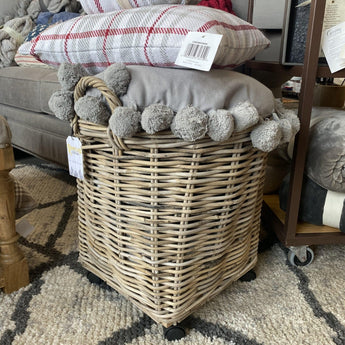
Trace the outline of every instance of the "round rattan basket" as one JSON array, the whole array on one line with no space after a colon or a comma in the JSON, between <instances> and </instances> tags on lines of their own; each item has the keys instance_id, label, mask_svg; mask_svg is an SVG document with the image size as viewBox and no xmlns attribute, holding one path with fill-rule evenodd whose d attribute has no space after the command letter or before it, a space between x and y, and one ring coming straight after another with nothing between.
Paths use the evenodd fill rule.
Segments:
<instances>
[{"instance_id":1,"label":"round rattan basket","mask_svg":"<svg viewBox=\"0 0 345 345\"><path fill-rule=\"evenodd\" d=\"M82 265L130 300L140 309L157 322L167 327L183 320L197 308L254 267L256 263L265 167L267 154L251 147L250 130L236 133L226 142L216 142L207 137L195 142L187 142L177 138L168 130L151 135L142 132L128 139L116 138L107 127L83 121L76 116L73 126L75 135L81 140L84 163L84 180L78 180L78 187L80 258ZM96 87L102 92L112 109L121 103L101 80L90 76L81 79L75 90L75 100L84 95L88 87Z\"/></svg>"}]
</instances>

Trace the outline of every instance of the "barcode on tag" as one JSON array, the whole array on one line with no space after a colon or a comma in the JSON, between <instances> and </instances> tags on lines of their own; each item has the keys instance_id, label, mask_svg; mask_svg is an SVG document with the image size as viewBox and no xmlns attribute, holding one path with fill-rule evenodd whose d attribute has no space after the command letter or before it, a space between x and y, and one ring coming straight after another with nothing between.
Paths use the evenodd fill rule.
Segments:
<instances>
[{"instance_id":1,"label":"barcode on tag","mask_svg":"<svg viewBox=\"0 0 345 345\"><path fill-rule=\"evenodd\" d=\"M176 59L175 64L180 66L206 71L210 70L216 55L219 46L222 38L222 35L206 33L202 32L188 32L183 42L178 55Z\"/></svg>"},{"instance_id":2,"label":"barcode on tag","mask_svg":"<svg viewBox=\"0 0 345 345\"><path fill-rule=\"evenodd\" d=\"M207 45L201 44L189 43L184 53L184 56L189 57L191 57L203 60L207 60L208 55L210 51L210 47Z\"/></svg>"}]
</instances>

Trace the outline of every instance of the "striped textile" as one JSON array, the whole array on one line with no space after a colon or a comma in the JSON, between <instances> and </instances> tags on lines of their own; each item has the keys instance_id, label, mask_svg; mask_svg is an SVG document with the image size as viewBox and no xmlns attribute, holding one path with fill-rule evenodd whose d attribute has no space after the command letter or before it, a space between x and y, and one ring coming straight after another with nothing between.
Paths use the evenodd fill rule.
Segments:
<instances>
[{"instance_id":1,"label":"striped textile","mask_svg":"<svg viewBox=\"0 0 345 345\"><path fill-rule=\"evenodd\" d=\"M44 31L32 41L22 45L19 49L19 53L24 55L31 54L42 62L53 66L57 66L64 62L69 63L80 63L92 74L100 72L110 65L116 62L135 65L146 65L162 67L178 67L174 64L184 39L189 31L205 32L224 35L214 61L214 68L232 68L254 57L256 53L267 47L270 42L258 29L241 19L227 12L203 6L172 5L158 5L124 10L101 14L95 14L83 16L58 24Z\"/></svg>"},{"instance_id":2,"label":"striped textile","mask_svg":"<svg viewBox=\"0 0 345 345\"><path fill-rule=\"evenodd\" d=\"M17 52L14 58L14 60L18 66L27 67L39 67L51 69L54 69L54 67L41 62L38 60L33 56L28 54L28 55L21 54Z\"/></svg>"},{"instance_id":3,"label":"striped textile","mask_svg":"<svg viewBox=\"0 0 345 345\"><path fill-rule=\"evenodd\" d=\"M43 63L39 61L33 56L29 54L23 55L25 54L20 54L17 50L17 52L14 57L14 61L15 61L17 65L25 67L38 67L49 68L53 68L53 67ZM39 24L29 33L24 42L26 42L30 41L36 37L42 32L49 27L49 24Z\"/></svg>"},{"instance_id":4,"label":"striped textile","mask_svg":"<svg viewBox=\"0 0 345 345\"><path fill-rule=\"evenodd\" d=\"M306 175L303 176L303 186L301 194L301 199L298 216L300 221L320 226L324 225L336 228L345 233L345 193L338 192L326 189L313 181L313 180ZM287 206L289 186L289 175L284 178L279 191L280 207L283 211L287 211Z\"/></svg>"},{"instance_id":5,"label":"striped textile","mask_svg":"<svg viewBox=\"0 0 345 345\"><path fill-rule=\"evenodd\" d=\"M196 0L79 0L84 10L87 14L102 13L110 12L123 9L130 8L135 8L139 7L156 5L165 4L191 4L189 5L195 4L199 1Z\"/></svg>"}]
</instances>

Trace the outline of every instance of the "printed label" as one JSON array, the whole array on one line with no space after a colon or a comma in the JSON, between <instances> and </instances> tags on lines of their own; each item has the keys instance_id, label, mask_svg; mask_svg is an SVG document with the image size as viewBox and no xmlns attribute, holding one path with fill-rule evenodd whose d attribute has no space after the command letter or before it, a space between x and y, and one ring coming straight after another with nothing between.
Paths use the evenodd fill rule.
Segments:
<instances>
[{"instance_id":1,"label":"printed label","mask_svg":"<svg viewBox=\"0 0 345 345\"><path fill-rule=\"evenodd\" d=\"M186 37L182 45L177 58L175 64L180 66L187 67L204 71L209 71L213 63L220 43L222 38L222 35L206 33L194 32L189 32Z\"/></svg>"},{"instance_id":2,"label":"printed label","mask_svg":"<svg viewBox=\"0 0 345 345\"><path fill-rule=\"evenodd\" d=\"M68 162L69 166L69 172L71 176L73 176L82 180L84 179L83 162L82 147L81 143L79 139L75 137L69 136L66 141L67 143Z\"/></svg>"}]
</instances>

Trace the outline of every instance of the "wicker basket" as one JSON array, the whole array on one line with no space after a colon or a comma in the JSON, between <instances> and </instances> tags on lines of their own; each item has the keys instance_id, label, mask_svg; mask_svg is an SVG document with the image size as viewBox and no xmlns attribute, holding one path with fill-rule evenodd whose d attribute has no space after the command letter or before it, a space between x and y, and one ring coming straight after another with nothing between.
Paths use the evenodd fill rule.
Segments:
<instances>
[{"instance_id":1,"label":"wicker basket","mask_svg":"<svg viewBox=\"0 0 345 345\"><path fill-rule=\"evenodd\" d=\"M83 144L84 171L85 179L78 183L80 260L84 267L105 281L112 287L125 296L150 317L166 327L181 321L201 305L254 267L256 263L265 166L267 154L253 148L249 136L250 130L234 134L229 141L218 143L207 138L194 142L186 142L177 138L169 131L151 135L140 133L134 137L123 140L117 138L105 127L83 121L76 117L73 125L75 134ZM110 92L101 80L90 77L81 78L75 90L75 99L81 97L90 86L100 89L112 109L119 104L117 97Z\"/></svg>"}]
</instances>

